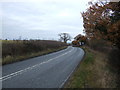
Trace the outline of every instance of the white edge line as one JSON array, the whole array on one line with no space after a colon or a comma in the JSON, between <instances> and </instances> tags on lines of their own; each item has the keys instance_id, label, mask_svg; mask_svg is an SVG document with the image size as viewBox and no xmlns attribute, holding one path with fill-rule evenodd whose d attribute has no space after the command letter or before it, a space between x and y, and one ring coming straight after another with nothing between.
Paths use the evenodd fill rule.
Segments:
<instances>
[{"instance_id":1,"label":"white edge line","mask_svg":"<svg viewBox=\"0 0 120 90\"><path fill-rule=\"evenodd\" d=\"M74 49L73 47L73 49L67 52L56 57L48 60L46 62L42 62L38 64L32 66L24 69L22 70L20 70L16 72L10 74L2 77L1 76L0 81L3 81L18 75L23 73L24 72L28 70L30 70L36 67L45 63L47 63L55 59L65 55L73 51Z\"/></svg>"},{"instance_id":2,"label":"white edge line","mask_svg":"<svg viewBox=\"0 0 120 90\"><path fill-rule=\"evenodd\" d=\"M69 75L62 83L59 88L62 88L63 86L69 78L76 68L78 66L76 66Z\"/></svg>"},{"instance_id":3,"label":"white edge line","mask_svg":"<svg viewBox=\"0 0 120 90\"><path fill-rule=\"evenodd\" d=\"M69 75L62 83L59 87L60 88L62 88L66 82L70 77L77 67L81 61L80 60L78 64L77 64ZM84 51L83 50L83 52L84 52ZM84 57L84 54L83 55Z\"/></svg>"}]
</instances>

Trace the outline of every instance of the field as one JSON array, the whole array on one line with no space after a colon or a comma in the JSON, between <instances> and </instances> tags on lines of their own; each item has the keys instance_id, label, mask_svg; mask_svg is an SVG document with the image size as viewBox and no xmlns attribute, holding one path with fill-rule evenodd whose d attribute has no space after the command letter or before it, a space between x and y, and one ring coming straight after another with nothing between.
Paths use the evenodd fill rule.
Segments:
<instances>
[{"instance_id":1,"label":"field","mask_svg":"<svg viewBox=\"0 0 120 90\"><path fill-rule=\"evenodd\" d=\"M32 57L33 57L45 54L59 50L65 48L66 44L62 42L55 41L49 40L2 40L2 63L3 65L6 64L22 60Z\"/></svg>"}]
</instances>

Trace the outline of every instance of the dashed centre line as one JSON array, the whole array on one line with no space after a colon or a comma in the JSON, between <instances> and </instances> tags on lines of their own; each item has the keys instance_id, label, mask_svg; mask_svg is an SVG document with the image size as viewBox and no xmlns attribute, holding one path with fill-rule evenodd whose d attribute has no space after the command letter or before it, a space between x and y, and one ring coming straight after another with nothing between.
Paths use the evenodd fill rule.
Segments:
<instances>
[{"instance_id":1,"label":"dashed centre line","mask_svg":"<svg viewBox=\"0 0 120 90\"><path fill-rule=\"evenodd\" d=\"M49 62L54 60L55 59L56 59L69 53L73 51L74 49L73 47L73 49L67 52L56 57L48 60L44 62L38 63L40 64L36 64L34 65L29 67L22 70L20 70L16 72L10 74L2 77L1 76L0 81L4 81L13 77L21 74L28 71L29 70L31 70L41 65Z\"/></svg>"}]
</instances>

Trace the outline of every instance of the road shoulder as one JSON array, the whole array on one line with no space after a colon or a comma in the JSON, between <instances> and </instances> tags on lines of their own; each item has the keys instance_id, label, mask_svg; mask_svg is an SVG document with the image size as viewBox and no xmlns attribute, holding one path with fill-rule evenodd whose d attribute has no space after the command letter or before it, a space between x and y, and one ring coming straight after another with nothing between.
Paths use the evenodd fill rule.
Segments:
<instances>
[{"instance_id":1,"label":"road shoulder","mask_svg":"<svg viewBox=\"0 0 120 90\"><path fill-rule=\"evenodd\" d=\"M78 66L74 73L71 76L64 86L64 88L104 88L109 87L107 88L114 87L115 87L115 85L114 80L115 80L113 75L109 70L109 66L107 64L107 59L105 55L99 52L95 51L94 51L89 48L84 47L84 49L86 53L84 58Z\"/></svg>"}]
</instances>

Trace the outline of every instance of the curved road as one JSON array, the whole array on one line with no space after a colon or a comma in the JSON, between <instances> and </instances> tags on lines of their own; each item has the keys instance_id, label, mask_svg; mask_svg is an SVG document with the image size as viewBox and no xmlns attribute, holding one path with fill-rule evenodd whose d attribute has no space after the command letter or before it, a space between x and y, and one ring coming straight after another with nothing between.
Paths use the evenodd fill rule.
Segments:
<instances>
[{"instance_id":1,"label":"curved road","mask_svg":"<svg viewBox=\"0 0 120 90\"><path fill-rule=\"evenodd\" d=\"M1 79L0 77L0 81L2 82L2 87L5 88L61 88L69 77L79 63L82 59L84 55L84 51L80 48L69 46L68 48L60 51L45 55L29 59L24 61L18 62L12 64L6 65L2 67L3 72L2 75L3 75Z\"/></svg>"}]
</instances>

